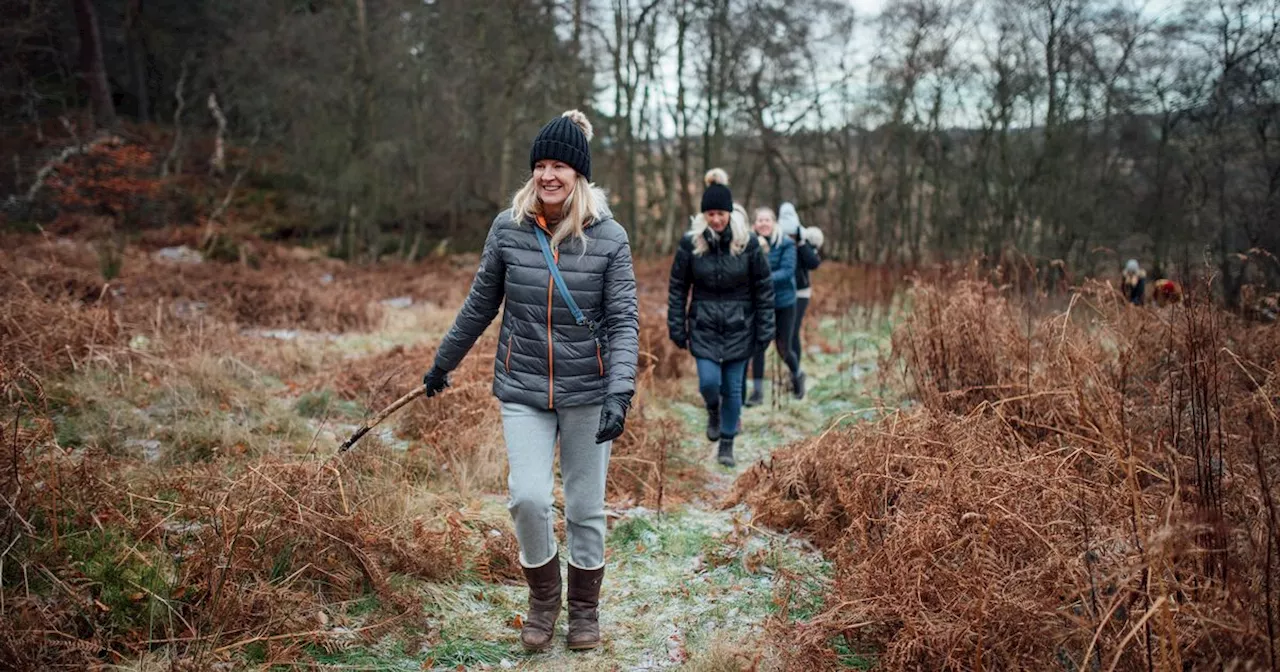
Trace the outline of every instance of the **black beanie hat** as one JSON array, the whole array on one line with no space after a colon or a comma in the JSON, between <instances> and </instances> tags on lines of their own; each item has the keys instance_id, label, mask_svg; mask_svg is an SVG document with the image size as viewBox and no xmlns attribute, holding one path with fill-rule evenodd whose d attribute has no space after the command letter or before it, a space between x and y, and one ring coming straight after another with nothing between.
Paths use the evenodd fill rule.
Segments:
<instances>
[{"instance_id":1,"label":"black beanie hat","mask_svg":"<svg viewBox=\"0 0 1280 672\"><path fill-rule=\"evenodd\" d=\"M723 169L715 168L706 173L704 180L707 186L701 201L701 212L716 210L728 212L733 212L733 200L731 192L728 186L728 175Z\"/></svg>"},{"instance_id":2,"label":"black beanie hat","mask_svg":"<svg viewBox=\"0 0 1280 672\"><path fill-rule=\"evenodd\" d=\"M583 113L577 110L570 110L550 121L543 127L535 139L530 151L530 170L534 167L539 160L550 159L560 161L570 166L590 181L591 175L591 157L588 143L593 134L592 126Z\"/></svg>"}]
</instances>

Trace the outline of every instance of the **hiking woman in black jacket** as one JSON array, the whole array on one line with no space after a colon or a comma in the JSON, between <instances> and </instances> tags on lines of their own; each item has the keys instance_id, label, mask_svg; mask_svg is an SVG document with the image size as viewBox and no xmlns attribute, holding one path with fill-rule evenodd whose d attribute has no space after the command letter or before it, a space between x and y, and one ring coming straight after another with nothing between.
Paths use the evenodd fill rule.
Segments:
<instances>
[{"instance_id":1,"label":"hiking woman in black jacket","mask_svg":"<svg viewBox=\"0 0 1280 672\"><path fill-rule=\"evenodd\" d=\"M612 441L621 435L633 392L638 355L638 310L631 254L625 229L609 214L604 193L591 183L590 123L575 109L549 122L536 137L530 152L531 179L514 195L512 207L497 216L488 235L471 291L436 355L434 366L423 380L430 397L448 387L447 373L456 367L503 307L492 392L502 401L502 420L509 464L509 509L514 521L522 568L530 589L529 610L520 636L530 652L549 648L561 604L561 576L553 510L554 463L558 439L564 488L568 565L568 648L589 649L599 645L598 602L604 567L604 490ZM547 261L550 255L585 321L576 320Z\"/></svg>"},{"instance_id":2,"label":"hiking woman in black jacket","mask_svg":"<svg viewBox=\"0 0 1280 672\"><path fill-rule=\"evenodd\" d=\"M775 337L773 283L767 257L742 216L732 217L734 206L725 171L713 168L706 176L707 188L702 198L700 214L693 218L691 231L682 239L674 257L669 282L668 330L671 340L679 347L689 349L695 358L701 391L708 413L707 438L719 442L718 461L725 466L734 466L733 449L740 417L745 370L749 357L766 348Z\"/></svg>"}]
</instances>

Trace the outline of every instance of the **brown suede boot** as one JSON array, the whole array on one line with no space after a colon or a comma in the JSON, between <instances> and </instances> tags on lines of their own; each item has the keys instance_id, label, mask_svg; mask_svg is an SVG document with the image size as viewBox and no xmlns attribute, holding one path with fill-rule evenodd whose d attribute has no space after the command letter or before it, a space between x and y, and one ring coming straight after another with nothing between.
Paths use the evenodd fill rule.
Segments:
<instances>
[{"instance_id":1,"label":"brown suede boot","mask_svg":"<svg viewBox=\"0 0 1280 672\"><path fill-rule=\"evenodd\" d=\"M549 649L555 630L555 625L561 606L562 585L558 555L540 567L532 568L522 568L529 587L529 608L521 632L521 640L526 652L541 652Z\"/></svg>"},{"instance_id":2,"label":"brown suede boot","mask_svg":"<svg viewBox=\"0 0 1280 672\"><path fill-rule=\"evenodd\" d=\"M598 620L598 604L604 569L588 570L579 569L570 564L568 571L568 593L567 597L569 617L567 645L570 650L585 650L597 648L601 641Z\"/></svg>"}]
</instances>

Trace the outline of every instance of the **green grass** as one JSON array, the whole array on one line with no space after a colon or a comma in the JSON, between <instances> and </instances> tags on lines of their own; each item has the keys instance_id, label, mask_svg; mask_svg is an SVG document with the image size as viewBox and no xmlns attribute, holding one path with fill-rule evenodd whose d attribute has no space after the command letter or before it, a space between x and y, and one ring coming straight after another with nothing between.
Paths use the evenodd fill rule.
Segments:
<instances>
[{"instance_id":1,"label":"green grass","mask_svg":"<svg viewBox=\"0 0 1280 672\"><path fill-rule=\"evenodd\" d=\"M364 417L364 411L359 405L353 402L337 398L333 391L327 390L305 392L294 402L293 409L300 416L312 419L320 419L327 416L334 419L358 420Z\"/></svg>"},{"instance_id":2,"label":"green grass","mask_svg":"<svg viewBox=\"0 0 1280 672\"><path fill-rule=\"evenodd\" d=\"M499 665L505 659L511 658L516 655L512 647L489 641L476 640L465 638L448 639L430 649L423 664L423 668L453 669L476 665Z\"/></svg>"},{"instance_id":3,"label":"green grass","mask_svg":"<svg viewBox=\"0 0 1280 672\"><path fill-rule=\"evenodd\" d=\"M651 543L657 538L658 530L654 523L647 517L636 516L625 520L615 525L610 533L607 541L609 545L615 548L625 548L647 540Z\"/></svg>"},{"instance_id":4,"label":"green grass","mask_svg":"<svg viewBox=\"0 0 1280 672\"><path fill-rule=\"evenodd\" d=\"M147 543L129 537L126 533L108 527L89 529L77 534L67 535L60 540L62 551L76 570L88 581L95 599L106 609L108 623L120 630L168 630L170 609L166 601L175 587L176 573L169 555Z\"/></svg>"},{"instance_id":5,"label":"green grass","mask_svg":"<svg viewBox=\"0 0 1280 672\"><path fill-rule=\"evenodd\" d=\"M837 656L838 663L842 669L865 670L870 670L875 667L877 661L875 657L853 651L851 647L843 637L836 637L831 639L830 646Z\"/></svg>"},{"instance_id":6,"label":"green grass","mask_svg":"<svg viewBox=\"0 0 1280 672\"><path fill-rule=\"evenodd\" d=\"M413 656L403 655L395 655L390 651L363 646L343 647L339 646L325 647L310 645L303 648L309 658L323 669L327 668L334 669L396 672L403 671L407 672L428 669L423 663L423 656L419 654ZM298 669L297 667L279 667L282 671Z\"/></svg>"},{"instance_id":7,"label":"green grass","mask_svg":"<svg viewBox=\"0 0 1280 672\"><path fill-rule=\"evenodd\" d=\"M309 443L312 433L305 421L287 405L270 395L270 380L262 377L235 360L203 355L171 367L147 381L140 374L126 375L108 368L91 366L70 374L49 386L49 403L59 444L68 448L98 447L113 455L139 455L135 441L159 441L161 461L169 464L211 461L227 451L252 454L300 448Z\"/></svg>"}]
</instances>

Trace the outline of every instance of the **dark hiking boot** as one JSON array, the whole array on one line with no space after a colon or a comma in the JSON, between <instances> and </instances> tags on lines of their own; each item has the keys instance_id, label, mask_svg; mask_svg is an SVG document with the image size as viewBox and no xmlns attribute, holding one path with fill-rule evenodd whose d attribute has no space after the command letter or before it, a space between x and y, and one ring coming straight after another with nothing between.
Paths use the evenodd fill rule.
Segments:
<instances>
[{"instance_id":1,"label":"dark hiking boot","mask_svg":"<svg viewBox=\"0 0 1280 672\"><path fill-rule=\"evenodd\" d=\"M753 381L752 391L749 397L744 402L744 406L749 407L753 407L761 405L763 402L763 381L759 380Z\"/></svg>"},{"instance_id":2,"label":"dark hiking boot","mask_svg":"<svg viewBox=\"0 0 1280 672\"><path fill-rule=\"evenodd\" d=\"M793 393L796 399L803 399L805 395L806 374L801 370L796 373L792 378L792 383Z\"/></svg>"},{"instance_id":3,"label":"dark hiking boot","mask_svg":"<svg viewBox=\"0 0 1280 672\"><path fill-rule=\"evenodd\" d=\"M521 642L526 652L540 652L549 650L554 633L555 625L561 606L562 585L558 555L540 567L534 568L522 568L530 590L529 597L529 608L521 632Z\"/></svg>"},{"instance_id":4,"label":"dark hiking boot","mask_svg":"<svg viewBox=\"0 0 1280 672\"><path fill-rule=\"evenodd\" d=\"M736 465L733 454L734 441L734 437L722 437L720 440L717 461L720 465L731 468Z\"/></svg>"},{"instance_id":5,"label":"dark hiking boot","mask_svg":"<svg viewBox=\"0 0 1280 672\"><path fill-rule=\"evenodd\" d=\"M570 564L568 571L568 592L567 597L569 621L566 646L571 650L587 650L597 648L601 642L598 618L598 604L604 569L588 570L579 569Z\"/></svg>"},{"instance_id":6,"label":"dark hiking boot","mask_svg":"<svg viewBox=\"0 0 1280 672\"><path fill-rule=\"evenodd\" d=\"M706 432L707 439L713 442L719 440L721 435L720 425L721 419L720 406L707 406L708 418Z\"/></svg>"}]
</instances>

